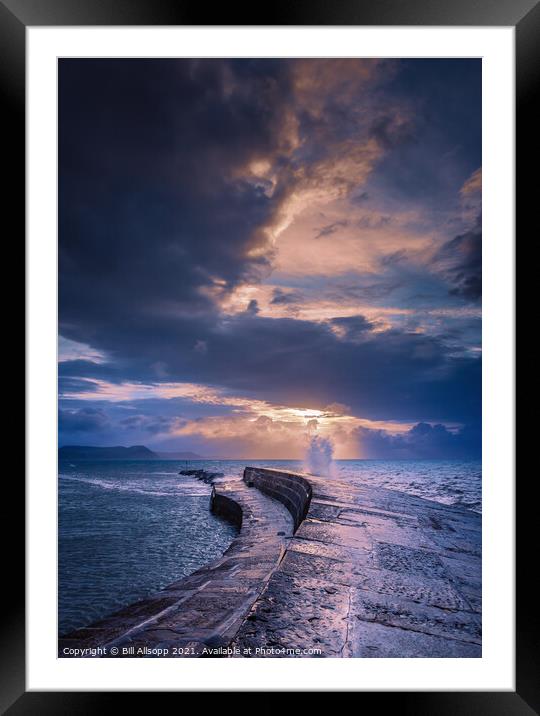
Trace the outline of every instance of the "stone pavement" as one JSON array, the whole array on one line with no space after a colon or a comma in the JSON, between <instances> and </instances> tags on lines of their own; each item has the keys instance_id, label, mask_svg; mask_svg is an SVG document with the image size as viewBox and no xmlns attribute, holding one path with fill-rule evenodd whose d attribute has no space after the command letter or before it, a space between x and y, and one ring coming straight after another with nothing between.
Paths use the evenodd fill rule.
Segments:
<instances>
[{"instance_id":1,"label":"stone pavement","mask_svg":"<svg viewBox=\"0 0 540 716\"><path fill-rule=\"evenodd\" d=\"M115 647L125 656L147 655L138 650L168 650L167 657L223 655L225 648L235 649L233 656L244 658L261 656L382 657L481 657L481 518L479 514L385 489L354 485L337 480L247 467L243 479L226 479L214 481L213 510L241 523L241 530L222 558L150 597L59 641L59 655L65 657L64 648Z\"/></svg>"},{"instance_id":2,"label":"stone pavement","mask_svg":"<svg viewBox=\"0 0 540 716\"><path fill-rule=\"evenodd\" d=\"M216 481L217 491L212 497L213 511L241 524L241 531L221 558L149 597L85 628L75 631L59 640L59 656L71 656L65 650L99 647L116 648L121 656L153 655L138 653L139 649L156 650L168 649L167 657L190 656L203 656L205 647L212 649L228 645L283 556L293 530L293 521L288 511L280 504L255 489L249 489L240 478Z\"/></svg>"},{"instance_id":3,"label":"stone pavement","mask_svg":"<svg viewBox=\"0 0 540 716\"><path fill-rule=\"evenodd\" d=\"M481 516L475 513L382 488L361 487L338 481L309 476L313 493L308 513L290 542L285 556L233 641L242 653L249 646L253 657L260 648L284 649L320 649L322 657L481 657Z\"/></svg>"}]
</instances>

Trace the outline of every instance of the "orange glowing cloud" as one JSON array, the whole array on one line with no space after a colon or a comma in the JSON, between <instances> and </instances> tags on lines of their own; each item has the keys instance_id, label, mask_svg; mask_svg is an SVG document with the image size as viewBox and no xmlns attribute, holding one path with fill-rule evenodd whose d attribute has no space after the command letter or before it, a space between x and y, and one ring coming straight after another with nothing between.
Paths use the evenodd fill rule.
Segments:
<instances>
[{"instance_id":1,"label":"orange glowing cloud","mask_svg":"<svg viewBox=\"0 0 540 716\"><path fill-rule=\"evenodd\" d=\"M482 187L482 170L483 169L479 168L467 179L460 190L460 194L463 196L467 196L481 191Z\"/></svg>"},{"instance_id":2,"label":"orange glowing cloud","mask_svg":"<svg viewBox=\"0 0 540 716\"><path fill-rule=\"evenodd\" d=\"M221 456L240 456L244 458L298 459L304 456L310 440L315 434L330 439L334 448L334 456L338 459L352 459L361 457L358 438L358 428L384 429L394 433L404 433L411 428L412 424L400 424L365 420L350 416L328 414L322 411L277 408L271 412L273 416L263 414L256 417L249 415L209 417L197 419L180 424L168 434L180 437L188 436L202 438L210 443L213 450L217 450Z\"/></svg>"},{"instance_id":3,"label":"orange glowing cloud","mask_svg":"<svg viewBox=\"0 0 540 716\"><path fill-rule=\"evenodd\" d=\"M315 434L331 439L335 449L335 457L343 459L359 457L357 430L362 427L399 433L405 432L412 427L412 423L385 421L376 421L350 415L350 407L335 402L323 408L286 406L265 401L230 395L221 390L193 383L169 383L153 384L131 383L113 384L103 380L87 379L94 389L90 392L65 394L63 398L93 400L106 400L114 403L156 399L168 399L181 398L192 403L230 407L231 411L228 415L211 415L200 418L191 419L181 415L166 425L162 433L153 435L157 441L174 437L196 436L210 442L213 450L224 456L229 455L256 458L299 458L303 456L309 439Z\"/></svg>"},{"instance_id":4,"label":"orange glowing cloud","mask_svg":"<svg viewBox=\"0 0 540 716\"><path fill-rule=\"evenodd\" d=\"M274 276L284 280L288 277L311 276L324 276L328 279L349 273L353 268L356 273L370 273L379 271L383 258L398 251L407 252L412 259L416 255L420 261L424 254L432 250L433 234L427 229L423 232L409 228L414 223L419 222L421 218L416 212L394 213L391 218L383 214L356 207L347 200L337 200L327 204L311 204L299 211L285 230L280 233L274 267Z\"/></svg>"}]
</instances>

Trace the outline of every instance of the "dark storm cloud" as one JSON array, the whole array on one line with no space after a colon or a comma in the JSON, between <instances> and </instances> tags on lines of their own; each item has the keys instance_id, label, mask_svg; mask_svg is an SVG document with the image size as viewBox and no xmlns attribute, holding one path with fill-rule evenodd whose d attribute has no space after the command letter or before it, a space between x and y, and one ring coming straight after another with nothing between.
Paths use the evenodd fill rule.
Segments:
<instances>
[{"instance_id":1,"label":"dark storm cloud","mask_svg":"<svg viewBox=\"0 0 540 716\"><path fill-rule=\"evenodd\" d=\"M59 376L66 379L83 375L87 378L91 378L96 379L103 378L120 381L126 378L121 365L102 362L99 363L92 361L81 359L73 360L60 360L58 367Z\"/></svg>"},{"instance_id":2,"label":"dark storm cloud","mask_svg":"<svg viewBox=\"0 0 540 716\"><path fill-rule=\"evenodd\" d=\"M481 60L453 59L440 59L429 62L414 60L401 60L400 72L393 75L385 90L408 103L414 97L414 126L406 125L411 138L407 141L396 142L376 168L368 183L367 191L374 196L384 191L388 200L392 199L401 204L415 204L419 202L437 212L450 203L452 197L457 195L465 179L481 165L482 129ZM378 130L384 132L384 125Z\"/></svg>"},{"instance_id":3,"label":"dark storm cloud","mask_svg":"<svg viewBox=\"0 0 540 716\"><path fill-rule=\"evenodd\" d=\"M62 60L59 66L59 124L60 152L59 216L60 322L62 334L78 340L83 331L90 342L94 339L89 328L96 319L116 322L118 330L128 330L133 313L145 313L150 321L154 312L180 313L209 310L211 304L207 289L225 290L267 268L264 251L248 258L248 251L265 248L266 237L259 231L279 204L279 198L269 199L259 185L235 179L235 172L253 159L285 150L280 132L282 109L287 100L287 78L280 63L241 63L214 61ZM241 82L246 72L250 82Z\"/></svg>"},{"instance_id":4,"label":"dark storm cloud","mask_svg":"<svg viewBox=\"0 0 540 716\"><path fill-rule=\"evenodd\" d=\"M60 432L92 432L101 431L107 428L110 424L109 419L104 410L91 407L85 407L77 409L59 409L59 428Z\"/></svg>"},{"instance_id":5,"label":"dark storm cloud","mask_svg":"<svg viewBox=\"0 0 540 716\"><path fill-rule=\"evenodd\" d=\"M246 313L252 316L253 316L257 315L260 311L257 300L253 299L251 300L250 300L246 309Z\"/></svg>"},{"instance_id":6,"label":"dark storm cloud","mask_svg":"<svg viewBox=\"0 0 540 716\"><path fill-rule=\"evenodd\" d=\"M73 405L69 407L59 407L59 435L61 444L90 443L97 441L107 443L113 434L120 441L124 440L128 442L149 439L169 431L173 428L182 424L182 419L177 416L172 416L156 414L148 413L148 406L143 406L147 412L139 414L130 414L126 417L121 417L127 411L123 408L118 409L104 401L102 406L96 407L75 407L82 401L62 401Z\"/></svg>"},{"instance_id":7,"label":"dark storm cloud","mask_svg":"<svg viewBox=\"0 0 540 716\"><path fill-rule=\"evenodd\" d=\"M424 423L419 423L403 434L390 434L384 431L361 428L357 430L363 454L366 458L379 459L469 459L481 457L481 438L480 431L471 425L456 431L451 431L441 424L432 425Z\"/></svg>"},{"instance_id":8,"label":"dark storm cloud","mask_svg":"<svg viewBox=\"0 0 540 716\"><path fill-rule=\"evenodd\" d=\"M481 221L479 218L475 228L457 236L443 245L434 260L435 267L439 267L450 285L449 293L473 301L477 301L481 298L482 290L482 240Z\"/></svg>"},{"instance_id":9,"label":"dark storm cloud","mask_svg":"<svg viewBox=\"0 0 540 716\"><path fill-rule=\"evenodd\" d=\"M355 414L374 419L411 419L467 421L480 415L480 360L466 356L450 356L444 342L430 336L400 331L372 332L361 316L352 321L342 320L346 335L339 337L328 325L292 319L273 319L243 314L227 320L182 322L181 329L172 317L151 321L140 319L121 334L108 325L96 326L96 342L124 359L126 376L137 375L139 381L156 381L155 363L159 360L161 369L170 381L187 381L224 386L236 392L286 404L306 404L324 406L332 402L341 402L351 406ZM204 338L207 349L203 354L194 350L195 336ZM116 376L116 367L111 365L111 375Z\"/></svg>"},{"instance_id":10,"label":"dark storm cloud","mask_svg":"<svg viewBox=\"0 0 540 716\"><path fill-rule=\"evenodd\" d=\"M242 394L292 405L346 403L359 416L381 419L473 421L480 415L480 361L472 356L450 356L443 340L397 330L375 332L364 316L337 320L333 324L261 316L256 300L234 318L220 314L219 299L246 281L254 283L271 271L272 247L265 232L300 175L317 181L317 162L332 156L333 141L344 141L359 134L365 109L360 101L353 114L330 91L322 112L297 111L300 137L315 137L300 149L300 159L292 161L287 119L294 99L289 61L93 60L59 60L59 315L61 335L105 352L106 362L66 361L60 365L61 388L67 393L96 392L94 380L155 382L188 381L224 387ZM385 113L370 127L374 142L402 153L394 166L400 168L414 150L409 121L390 121ZM439 263L452 290L470 294L475 285L466 269L475 261L464 237L447 251L461 260L450 265L446 253ZM385 297L411 277L371 276L348 287L360 297ZM123 428L143 431L168 417L158 405L124 418ZM271 180L247 180L246 166L270 158L279 179L274 188ZM63 430L79 430L86 419L89 430L100 430L100 415L66 413ZM275 289L271 303L293 304L302 298L294 292ZM416 197L431 178L414 174L410 180ZM429 136L431 159L435 155L433 136ZM421 157L420 175L429 152ZM437 106L432 110L438 118L443 110ZM332 234L332 224L320 229Z\"/></svg>"},{"instance_id":11,"label":"dark storm cloud","mask_svg":"<svg viewBox=\"0 0 540 716\"><path fill-rule=\"evenodd\" d=\"M95 392L97 388L95 383L85 377L81 377L81 372L76 377L59 375L58 378L58 387L59 397L67 393L88 393ZM114 371L114 367L110 366L112 372Z\"/></svg>"},{"instance_id":12,"label":"dark storm cloud","mask_svg":"<svg viewBox=\"0 0 540 716\"><path fill-rule=\"evenodd\" d=\"M174 425L178 424L178 419L160 415L156 416L151 416L144 414L132 415L119 421L119 428L123 429L143 431L153 435L166 432Z\"/></svg>"},{"instance_id":13,"label":"dark storm cloud","mask_svg":"<svg viewBox=\"0 0 540 716\"><path fill-rule=\"evenodd\" d=\"M97 389L96 381L103 380L114 383L119 383L130 378L136 379L136 374L130 375L128 367L120 362L112 363L98 363L86 360L65 360L58 363L58 390L59 396L74 393L94 393Z\"/></svg>"},{"instance_id":14,"label":"dark storm cloud","mask_svg":"<svg viewBox=\"0 0 540 716\"><path fill-rule=\"evenodd\" d=\"M294 291L290 291L286 292L279 288L273 290L273 295L271 300L271 304L278 305L293 305L303 300L303 296L298 292Z\"/></svg>"},{"instance_id":15,"label":"dark storm cloud","mask_svg":"<svg viewBox=\"0 0 540 716\"><path fill-rule=\"evenodd\" d=\"M365 317L361 315L353 316L331 319L330 324L338 330L338 335L350 341L354 341L356 339L361 339L365 338L365 332L373 329L373 324L368 321Z\"/></svg>"}]
</instances>

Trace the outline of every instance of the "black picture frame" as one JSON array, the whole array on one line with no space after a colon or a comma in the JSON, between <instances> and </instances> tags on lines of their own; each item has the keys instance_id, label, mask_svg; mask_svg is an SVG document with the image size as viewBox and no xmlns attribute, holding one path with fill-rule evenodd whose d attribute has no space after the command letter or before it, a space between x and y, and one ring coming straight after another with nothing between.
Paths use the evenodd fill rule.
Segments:
<instances>
[{"instance_id":1,"label":"black picture frame","mask_svg":"<svg viewBox=\"0 0 540 716\"><path fill-rule=\"evenodd\" d=\"M278 0L264 8L264 15L249 14L244 6L217 5L212 8L212 25L349 25L514 26L516 43L516 146L517 176L535 176L535 139L538 120L532 109L540 77L540 3L536 0L382 0L369 2L354 0L288 0ZM0 84L4 106L2 114L4 145L9 151L4 158L4 175L8 180L4 210L11 218L12 234L18 236L19 246L24 247L25 213L25 29L29 26L134 25L207 25L208 10L204 5L177 0L0 0ZM517 491L517 529L516 584L517 590L515 692L382 692L357 694L357 707L364 708L374 698L378 707L394 708L402 715L488 714L510 716L540 713L537 604L527 546L536 543L535 503L532 494L534 479L525 479ZM5 600L0 623L2 642L0 710L13 716L25 714L86 714L120 707L126 709L125 698L136 696L138 708L155 707L155 694L128 693L25 692L24 556L24 484L21 476L20 485L9 488L10 512L20 518L9 525L2 521L4 553ZM535 205L532 195L536 183L523 180L518 185L517 204L518 228L526 226ZM265 709L275 708L273 694L263 702Z\"/></svg>"}]
</instances>

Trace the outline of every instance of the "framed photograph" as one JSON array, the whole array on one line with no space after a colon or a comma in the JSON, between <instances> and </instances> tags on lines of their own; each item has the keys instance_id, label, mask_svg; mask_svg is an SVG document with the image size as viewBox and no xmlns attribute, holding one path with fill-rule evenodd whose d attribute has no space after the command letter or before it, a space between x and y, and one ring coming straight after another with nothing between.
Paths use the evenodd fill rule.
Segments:
<instances>
[{"instance_id":1,"label":"framed photograph","mask_svg":"<svg viewBox=\"0 0 540 716\"><path fill-rule=\"evenodd\" d=\"M11 714L92 712L106 707L106 692L360 691L362 699L384 698L407 713L530 714L540 712L530 567L516 559L516 528L523 554L534 540L528 484L515 488L515 325L516 155L522 172L532 161L532 99L537 82L540 9L534 1L449 6L427 2L277 8L264 22L241 21L232 10L204 25L201 11L171 3L30 2L3 0L0 5L6 126L13 152L11 212L26 235L27 337L26 529L4 537L14 551L9 608L5 609L2 708ZM22 505L22 486L7 476L12 503ZM523 191L519 216L533 205Z\"/></svg>"}]
</instances>

